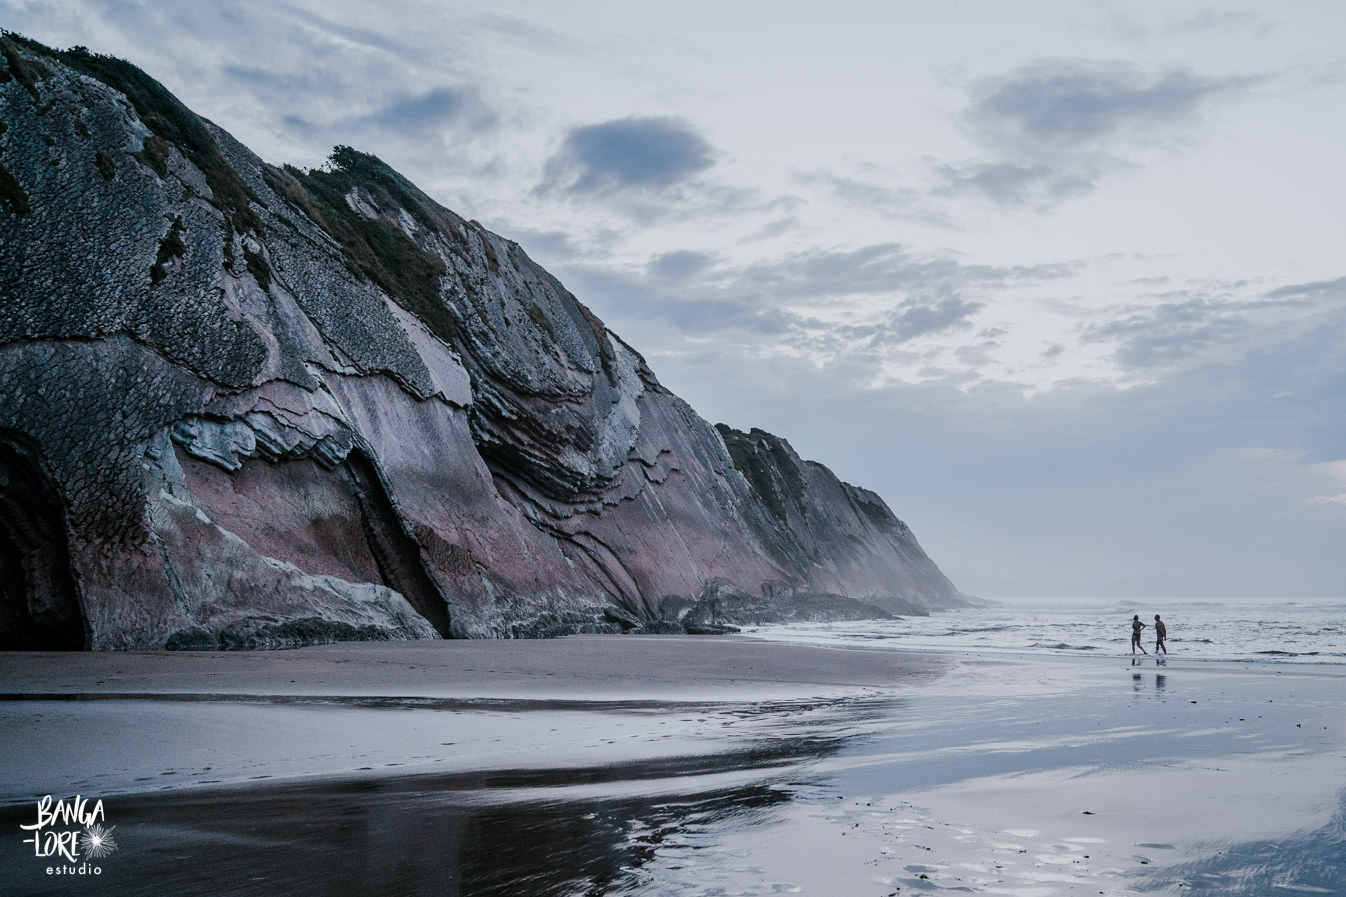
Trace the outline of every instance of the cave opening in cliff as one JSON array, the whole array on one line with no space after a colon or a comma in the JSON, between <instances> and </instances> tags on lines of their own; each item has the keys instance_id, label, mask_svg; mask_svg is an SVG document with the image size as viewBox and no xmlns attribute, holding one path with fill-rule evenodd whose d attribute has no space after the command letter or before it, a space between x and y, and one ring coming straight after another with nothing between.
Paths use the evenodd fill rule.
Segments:
<instances>
[{"instance_id":1,"label":"cave opening in cliff","mask_svg":"<svg viewBox=\"0 0 1346 897\"><path fill-rule=\"evenodd\" d=\"M36 448L18 434L0 432L0 650L81 650L89 647L89 626L81 609L71 568L63 505L53 480L43 471Z\"/></svg>"}]
</instances>

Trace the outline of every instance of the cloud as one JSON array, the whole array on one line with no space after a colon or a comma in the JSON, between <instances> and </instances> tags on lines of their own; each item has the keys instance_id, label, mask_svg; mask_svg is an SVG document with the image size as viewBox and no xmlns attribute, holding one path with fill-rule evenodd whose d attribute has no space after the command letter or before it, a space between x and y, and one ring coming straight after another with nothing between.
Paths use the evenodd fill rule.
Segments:
<instances>
[{"instance_id":1,"label":"cloud","mask_svg":"<svg viewBox=\"0 0 1346 897\"><path fill-rule=\"evenodd\" d=\"M1222 32L1234 32L1245 31L1261 37L1278 27L1278 23L1263 16L1259 13L1243 11L1216 11L1207 9L1198 12L1174 25L1174 30L1181 33Z\"/></svg>"},{"instance_id":2,"label":"cloud","mask_svg":"<svg viewBox=\"0 0 1346 897\"><path fill-rule=\"evenodd\" d=\"M708 253L686 250L680 250L661 254L650 261L646 268L652 276L672 281L685 281L704 272L715 264L716 257Z\"/></svg>"},{"instance_id":3,"label":"cloud","mask_svg":"<svg viewBox=\"0 0 1346 897\"><path fill-rule=\"evenodd\" d=\"M416 52L416 47L396 39L385 31L378 31L344 24L329 16L311 12L299 4L270 1L266 3L254 5L253 9L256 13L271 16L287 16L303 24L319 34L324 43L336 43L347 44L361 49L378 51L393 57L403 57Z\"/></svg>"},{"instance_id":4,"label":"cloud","mask_svg":"<svg viewBox=\"0 0 1346 897\"><path fill-rule=\"evenodd\" d=\"M801 331L801 319L788 309L760 305L749 300L729 298L719 299L705 299L693 298L670 304L665 319L687 334L722 337L729 331L759 338L768 337L782 345L797 341L799 336L789 337ZM760 343L752 349L760 348Z\"/></svg>"},{"instance_id":5,"label":"cloud","mask_svg":"<svg viewBox=\"0 0 1346 897\"><path fill-rule=\"evenodd\" d=\"M1040 62L1017 70L1006 76L981 79L973 89L973 99L962 119L982 141L992 145L1044 150L1097 145L1099 141L1129 135L1189 119L1214 99L1244 91L1258 79L1247 77L1208 78L1181 67L1151 74L1128 62L1061 61Z\"/></svg>"},{"instance_id":6,"label":"cloud","mask_svg":"<svg viewBox=\"0 0 1346 897\"><path fill-rule=\"evenodd\" d=\"M478 91L471 87L435 87L417 94L394 93L384 100L381 106L373 111L349 120L351 126L370 125L403 133L415 134L452 126L462 126L478 132L495 124L496 116L483 102Z\"/></svg>"},{"instance_id":7,"label":"cloud","mask_svg":"<svg viewBox=\"0 0 1346 897\"><path fill-rule=\"evenodd\" d=\"M454 177L484 182L500 154L502 120L518 111L500 99L500 81L483 76L477 57L484 39L446 25L466 17L460 10L416 9L395 0L377 9L345 0L241 0L225 4L130 2L123 0L51 0L42 7L79 10L78 27L66 30L53 44L83 43L98 51L126 57L158 79L190 107L225 128L265 159L304 165L320 164L334 144L347 144L378 155L432 192ZM165 38L145 41L150 34Z\"/></svg>"},{"instance_id":8,"label":"cloud","mask_svg":"<svg viewBox=\"0 0 1346 897\"><path fill-rule=\"evenodd\" d=\"M940 195L978 193L1002 206L1028 206L1047 209L1067 199L1083 196L1093 190L1100 174L1101 159L1083 159L1073 168L1059 169L1043 164L999 163L981 163L964 166L940 165L936 168L944 183L935 192Z\"/></svg>"},{"instance_id":9,"label":"cloud","mask_svg":"<svg viewBox=\"0 0 1346 897\"><path fill-rule=\"evenodd\" d=\"M1156 22L1133 16L1122 10L1110 10L1098 30L1109 37L1147 46L1173 35L1184 37L1195 35L1203 37L1224 37L1241 33L1260 39L1280 26L1279 22L1266 18L1259 12L1236 11L1216 11L1207 9L1198 11L1184 18Z\"/></svg>"},{"instance_id":10,"label":"cloud","mask_svg":"<svg viewBox=\"0 0 1346 897\"><path fill-rule=\"evenodd\" d=\"M544 162L542 179L531 191L532 198L550 202L559 196L586 205L588 214L600 214L597 204L645 227L689 220L716 222L747 219L748 215L786 215L802 202L794 196L767 196L760 190L724 182L712 176L719 152L686 121L677 117L631 117L572 128L566 134L559 148Z\"/></svg>"},{"instance_id":11,"label":"cloud","mask_svg":"<svg viewBox=\"0 0 1346 897\"><path fill-rule=\"evenodd\" d=\"M858 177L823 171L796 174L796 180L803 185L821 187L833 198L849 205L890 218L912 220L937 227L954 227L949 216L933 207L924 191L909 187L892 187Z\"/></svg>"},{"instance_id":12,"label":"cloud","mask_svg":"<svg viewBox=\"0 0 1346 897\"><path fill-rule=\"evenodd\" d=\"M978 339L981 355L960 354L960 342L988 311L990 302L1005 287L1033 286L1073 275L1074 266L1007 267L964 264L954 258L921 256L896 243L879 243L852 249L795 251L734 265L729 257L705 250L682 250L654 255L639 269L617 270L600 260L568 260L556 268L567 285L601 312L610 325L654 361L695 353L714 365L751 357L763 364L785 357L832 370L845 369L856 383L877 384L900 379L969 383L987 378L986 358L998 352L1000 331L986 329Z\"/></svg>"},{"instance_id":13,"label":"cloud","mask_svg":"<svg viewBox=\"0 0 1346 897\"><path fill-rule=\"evenodd\" d=\"M571 259L584 257L588 254L585 248L570 231L554 230L540 230L520 225L514 225L507 222L502 225L492 226L501 235L516 242L525 249L527 255L550 271L558 270L557 266L549 263L548 259Z\"/></svg>"},{"instance_id":14,"label":"cloud","mask_svg":"<svg viewBox=\"0 0 1346 897\"><path fill-rule=\"evenodd\" d=\"M1148 307L1126 309L1110 320L1084 328L1085 339L1111 339L1119 342L1121 360L1139 366L1165 365L1183 356L1207 356L1207 350L1221 349L1225 355L1248 355L1273 344L1281 344L1303 338L1306 333L1323 329L1327 322L1343 318L1341 299L1346 297L1346 276L1330 280L1289 284L1258 292L1246 281L1219 283L1203 289L1174 289L1153 296L1161 302Z\"/></svg>"},{"instance_id":15,"label":"cloud","mask_svg":"<svg viewBox=\"0 0 1346 897\"><path fill-rule=\"evenodd\" d=\"M1025 208L1043 212L1094 191L1103 179L1135 165L1142 150L1174 144L1194 131L1206 111L1218 103L1242 96L1267 79L1258 75L1206 76L1182 65L1150 70L1126 61L1043 59L1002 74L980 77L967 86L967 104L956 119L980 150L972 158L930 160L933 182L924 188L878 184L871 173L812 172L796 176L802 184L824 188L832 198L887 217L917 220L934 226L957 227L956 207L946 201L973 195L1005 208Z\"/></svg>"},{"instance_id":16,"label":"cloud","mask_svg":"<svg viewBox=\"0 0 1346 897\"><path fill-rule=\"evenodd\" d=\"M948 298L967 286L1001 286L1014 282L1053 280L1074 273L1073 265L1006 266L966 265L952 258L915 256L902 244L883 243L865 246L852 250L807 250L750 266L741 275L744 283L780 299L800 299L863 295L901 295L917 293Z\"/></svg>"},{"instance_id":17,"label":"cloud","mask_svg":"<svg viewBox=\"0 0 1346 897\"><path fill-rule=\"evenodd\" d=\"M1323 281L1289 285L1272 290L1266 294L1269 299L1283 299L1309 296L1327 298L1346 296L1346 276L1329 281Z\"/></svg>"},{"instance_id":18,"label":"cloud","mask_svg":"<svg viewBox=\"0 0 1346 897\"><path fill-rule=\"evenodd\" d=\"M1124 61L1046 60L1025 66L1004 75L983 77L972 85L969 102L960 119L970 136L988 150L992 159L937 165L942 185L936 192L946 194L976 193L1000 205L1047 209L1064 200L1090 193L1103 176L1127 165L1125 154L1140 143L1174 135L1191 128L1212 103L1241 95L1265 79L1258 76L1205 77L1183 66L1151 71Z\"/></svg>"},{"instance_id":19,"label":"cloud","mask_svg":"<svg viewBox=\"0 0 1346 897\"><path fill-rule=\"evenodd\" d=\"M969 326L968 319L983 307L981 303L965 301L957 298L948 298L935 303L907 303L890 317L888 325L893 338L901 343L926 335L952 329L961 329Z\"/></svg>"},{"instance_id":20,"label":"cloud","mask_svg":"<svg viewBox=\"0 0 1346 897\"><path fill-rule=\"evenodd\" d=\"M632 191L658 194L684 182L714 165L715 154L711 145L684 120L665 117L631 117L573 128L566 136L561 147L547 162L542 187L544 191L558 190L572 194L606 195L615 192Z\"/></svg>"},{"instance_id":21,"label":"cloud","mask_svg":"<svg viewBox=\"0 0 1346 897\"><path fill-rule=\"evenodd\" d=\"M540 25L535 21L527 18L511 16L489 11L476 11L469 18L470 27L510 38L532 51L566 51L574 48L575 35L565 35Z\"/></svg>"},{"instance_id":22,"label":"cloud","mask_svg":"<svg viewBox=\"0 0 1346 897\"><path fill-rule=\"evenodd\" d=\"M795 217L776 218L762 226L756 231L741 238L739 242L743 244L773 239L800 229L801 221Z\"/></svg>"},{"instance_id":23,"label":"cloud","mask_svg":"<svg viewBox=\"0 0 1346 897\"><path fill-rule=\"evenodd\" d=\"M344 76L328 70L274 71L252 66L226 65L221 70L228 78L277 110L303 108L303 112L285 112L280 118L291 130L338 142L350 142L357 135L377 131L396 137L423 138L450 128L477 136L495 126L499 118L473 84L443 85L414 93L390 83L371 91L357 72L347 71ZM323 97L323 102L296 103L296 97Z\"/></svg>"},{"instance_id":24,"label":"cloud","mask_svg":"<svg viewBox=\"0 0 1346 897\"><path fill-rule=\"evenodd\" d=\"M1253 326L1240 308L1198 298L1179 302L1164 303L1156 307L1135 312L1124 317L1086 329L1084 339L1117 342L1116 358L1124 367L1145 369L1169 367L1204 357L1208 349L1240 342L1251 334Z\"/></svg>"}]
</instances>

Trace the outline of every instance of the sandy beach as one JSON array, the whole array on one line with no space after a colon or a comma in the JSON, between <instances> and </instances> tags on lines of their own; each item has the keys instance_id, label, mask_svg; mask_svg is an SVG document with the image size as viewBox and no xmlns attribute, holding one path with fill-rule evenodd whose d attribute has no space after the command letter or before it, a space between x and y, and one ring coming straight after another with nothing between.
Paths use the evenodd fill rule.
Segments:
<instances>
[{"instance_id":1,"label":"sandy beach","mask_svg":"<svg viewBox=\"0 0 1346 897\"><path fill-rule=\"evenodd\" d=\"M0 876L6 894L766 894L873 895L955 893L1034 895L1346 893L1346 671L1338 666L1303 668L1110 657L1016 657L815 647L733 637L576 637L557 640L348 644L269 653L0 654ZM104 856L61 856L56 831L87 831L84 820L109 831L117 846ZM85 799L84 816L44 821L39 801Z\"/></svg>"}]
</instances>

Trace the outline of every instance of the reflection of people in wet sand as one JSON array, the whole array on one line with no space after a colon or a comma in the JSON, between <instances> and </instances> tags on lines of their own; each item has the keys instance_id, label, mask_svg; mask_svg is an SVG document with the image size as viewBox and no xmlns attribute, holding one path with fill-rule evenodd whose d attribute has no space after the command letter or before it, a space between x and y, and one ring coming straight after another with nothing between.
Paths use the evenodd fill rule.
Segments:
<instances>
[{"instance_id":1,"label":"reflection of people in wet sand","mask_svg":"<svg viewBox=\"0 0 1346 897\"><path fill-rule=\"evenodd\" d=\"M1155 621L1154 626L1156 634L1156 655L1161 651L1167 655L1166 642L1166 626L1157 613L1154 618Z\"/></svg>"},{"instance_id":2,"label":"reflection of people in wet sand","mask_svg":"<svg viewBox=\"0 0 1346 897\"><path fill-rule=\"evenodd\" d=\"M1142 630L1146 628L1146 624L1141 622L1137 613L1133 618L1132 625L1131 647L1133 655L1138 647L1143 654L1149 654L1143 647L1140 642Z\"/></svg>"}]
</instances>

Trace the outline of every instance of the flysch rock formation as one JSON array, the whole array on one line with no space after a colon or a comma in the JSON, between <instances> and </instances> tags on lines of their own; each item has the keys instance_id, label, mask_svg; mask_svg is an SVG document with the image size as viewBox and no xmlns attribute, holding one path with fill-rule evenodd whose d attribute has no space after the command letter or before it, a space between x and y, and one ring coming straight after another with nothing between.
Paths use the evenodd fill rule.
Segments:
<instances>
[{"instance_id":1,"label":"flysch rock formation","mask_svg":"<svg viewBox=\"0 0 1346 897\"><path fill-rule=\"evenodd\" d=\"M0 645L11 648L269 648L350 639L544 636L576 631L712 631L743 622L882 617L957 606L965 601L878 495L846 484L769 433L712 427L659 383L643 359L515 244L441 207L376 158L339 146L323 169L270 166L130 64L80 49L56 51L9 33L0 38Z\"/></svg>"}]
</instances>

